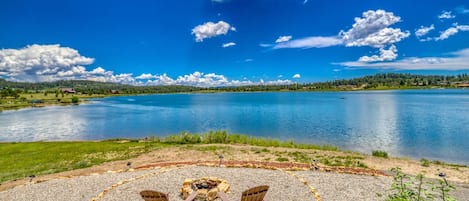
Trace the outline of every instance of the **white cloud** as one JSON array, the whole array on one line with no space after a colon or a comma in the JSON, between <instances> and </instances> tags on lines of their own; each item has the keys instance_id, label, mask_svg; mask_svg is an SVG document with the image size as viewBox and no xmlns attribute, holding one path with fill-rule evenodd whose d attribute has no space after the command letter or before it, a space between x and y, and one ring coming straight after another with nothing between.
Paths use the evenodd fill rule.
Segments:
<instances>
[{"instance_id":1,"label":"white cloud","mask_svg":"<svg viewBox=\"0 0 469 201\"><path fill-rule=\"evenodd\" d=\"M355 67L377 69L388 69L411 70L469 70L469 48L455 52L451 53L446 57L410 57L395 61L391 62L384 62L374 63L360 62L358 61L338 63L340 65L350 67Z\"/></svg>"},{"instance_id":2,"label":"white cloud","mask_svg":"<svg viewBox=\"0 0 469 201\"><path fill-rule=\"evenodd\" d=\"M257 82L248 80L238 81L240 80L230 80L223 75L212 73L205 74L197 71L191 74L179 76L175 79L170 77L166 74L158 75L154 75L150 73L143 73L136 77L131 73L123 73L117 74L102 67L97 67L92 70L88 70L83 66L92 64L94 59L80 55L77 50L67 47L62 47L59 45L31 45L20 49L4 49L0 50L0 77L4 78L11 81L18 81L22 82L27 81L33 82L65 80L89 80L103 82L111 82L135 85L185 85L209 87L218 86L234 86L245 85L268 84L284 84L293 83L289 80L274 80L265 82L261 80Z\"/></svg>"},{"instance_id":3,"label":"white cloud","mask_svg":"<svg viewBox=\"0 0 469 201\"><path fill-rule=\"evenodd\" d=\"M291 77L296 79L301 78L301 75L299 74L295 74Z\"/></svg>"},{"instance_id":4,"label":"white cloud","mask_svg":"<svg viewBox=\"0 0 469 201\"><path fill-rule=\"evenodd\" d=\"M451 27L445 30L446 31L441 32L440 36L435 38L436 41L440 40L444 40L448 38L453 35L457 34L460 31L455 27Z\"/></svg>"},{"instance_id":5,"label":"white cloud","mask_svg":"<svg viewBox=\"0 0 469 201\"><path fill-rule=\"evenodd\" d=\"M48 75L55 75L67 77L85 72L83 65L87 65L93 63L94 59L83 56L78 53L78 51L67 47L62 47L59 45L31 45L20 49L4 49L0 50L0 72L9 77L13 77L22 80L35 81L39 80L46 81L51 77Z\"/></svg>"},{"instance_id":6,"label":"white cloud","mask_svg":"<svg viewBox=\"0 0 469 201\"><path fill-rule=\"evenodd\" d=\"M263 47L273 47L273 49L290 48L321 48L340 45L345 45L346 47L363 46L369 46L375 48L380 48L380 55L366 56L359 58L363 61L375 61L395 59L397 56L397 49L394 44L410 36L410 31L403 31L399 28L391 28L390 26L401 21L400 17L391 12L387 12L383 10L370 10L362 13L362 17L355 17L355 22L349 30L345 31L341 30L337 36L331 36L325 37L319 36L300 38L302 39L291 40L291 36L281 36L274 42L278 43L274 45L268 44L259 44ZM388 50L383 49L386 47L393 47Z\"/></svg>"},{"instance_id":7,"label":"white cloud","mask_svg":"<svg viewBox=\"0 0 469 201\"><path fill-rule=\"evenodd\" d=\"M245 59L244 62L252 62L254 60L249 58L247 59Z\"/></svg>"},{"instance_id":8,"label":"white cloud","mask_svg":"<svg viewBox=\"0 0 469 201\"><path fill-rule=\"evenodd\" d=\"M456 17L457 16L453 15L451 11L442 11L442 13L437 17L440 19L451 19Z\"/></svg>"},{"instance_id":9,"label":"white cloud","mask_svg":"<svg viewBox=\"0 0 469 201\"><path fill-rule=\"evenodd\" d=\"M460 25L454 24L454 26L449 28L442 32L441 32L440 36L433 38L435 41L444 40L448 38L453 35L457 34L460 31L469 31L469 25Z\"/></svg>"},{"instance_id":10,"label":"white cloud","mask_svg":"<svg viewBox=\"0 0 469 201\"><path fill-rule=\"evenodd\" d=\"M415 31L415 35L418 37L421 37L427 35L430 31L435 29L434 25L432 23L432 25L427 27L423 26L419 26L421 27Z\"/></svg>"},{"instance_id":11,"label":"white cloud","mask_svg":"<svg viewBox=\"0 0 469 201\"><path fill-rule=\"evenodd\" d=\"M197 71L191 74L180 76L176 79L171 79L165 74L160 78L154 80L150 80L149 83L153 84L162 85L186 85L203 87L226 86L234 86L251 85L266 84L270 85L289 84L293 83L289 80L274 80L265 82L261 79L259 82L255 82L248 80L238 81L240 80L230 80L223 75L219 75L214 73L205 74Z\"/></svg>"},{"instance_id":12,"label":"white cloud","mask_svg":"<svg viewBox=\"0 0 469 201\"><path fill-rule=\"evenodd\" d=\"M231 29L231 31L235 31L236 29L229 24L223 21L220 21L216 23L212 22L207 22L201 25L196 26L192 29L192 33L196 38L195 37L196 42L202 42L204 39L213 37L221 35L226 35Z\"/></svg>"},{"instance_id":13,"label":"white cloud","mask_svg":"<svg viewBox=\"0 0 469 201\"><path fill-rule=\"evenodd\" d=\"M359 58L359 61L362 62L367 62L390 61L396 59L398 55L397 52L398 52L397 48L393 45L391 45L388 50L381 48L379 49L380 55L374 55L370 57L368 56L363 56Z\"/></svg>"},{"instance_id":14,"label":"white cloud","mask_svg":"<svg viewBox=\"0 0 469 201\"><path fill-rule=\"evenodd\" d=\"M271 47L275 45L270 44L260 43L259 46L262 47Z\"/></svg>"},{"instance_id":15,"label":"white cloud","mask_svg":"<svg viewBox=\"0 0 469 201\"><path fill-rule=\"evenodd\" d=\"M149 73L147 74L143 73L139 76L135 77L137 79L153 79L158 77L159 76L153 75Z\"/></svg>"},{"instance_id":16,"label":"white cloud","mask_svg":"<svg viewBox=\"0 0 469 201\"><path fill-rule=\"evenodd\" d=\"M456 28L457 28L461 31L469 31L469 25L457 25Z\"/></svg>"},{"instance_id":17,"label":"white cloud","mask_svg":"<svg viewBox=\"0 0 469 201\"><path fill-rule=\"evenodd\" d=\"M157 75L145 74L148 79L144 84L149 85L182 85L204 87L229 86L237 86L254 85L265 84L270 85L289 84L293 83L289 80L280 80L282 79L267 81L261 80L257 82L249 80L245 77L243 81L237 80L229 80L226 76L213 73L204 74L206 73L196 71L196 72L190 74L179 76L175 79L171 78L166 74L161 75Z\"/></svg>"},{"instance_id":18,"label":"white cloud","mask_svg":"<svg viewBox=\"0 0 469 201\"><path fill-rule=\"evenodd\" d=\"M374 11L370 10L363 13L361 18L356 17L355 22L352 26L352 28L347 31L341 31L339 34L342 38L347 47L354 46L369 46L379 48L391 44L398 42L403 39L409 36L411 34L407 31L403 32L398 28L390 28L388 27L402 20L399 16L395 16L392 12L387 12L383 10L378 10Z\"/></svg>"},{"instance_id":19,"label":"white cloud","mask_svg":"<svg viewBox=\"0 0 469 201\"><path fill-rule=\"evenodd\" d=\"M293 40L276 44L273 49L292 48L320 48L334 46L342 44L342 40L339 38L332 36L330 37L308 37L300 39Z\"/></svg>"},{"instance_id":20,"label":"white cloud","mask_svg":"<svg viewBox=\"0 0 469 201\"><path fill-rule=\"evenodd\" d=\"M226 43L222 44L222 47L225 48L229 47L234 46L237 44L233 42L228 42L230 43Z\"/></svg>"},{"instance_id":21,"label":"white cloud","mask_svg":"<svg viewBox=\"0 0 469 201\"><path fill-rule=\"evenodd\" d=\"M278 38L275 42L277 43L286 42L291 40L292 36L282 36L278 37Z\"/></svg>"}]
</instances>

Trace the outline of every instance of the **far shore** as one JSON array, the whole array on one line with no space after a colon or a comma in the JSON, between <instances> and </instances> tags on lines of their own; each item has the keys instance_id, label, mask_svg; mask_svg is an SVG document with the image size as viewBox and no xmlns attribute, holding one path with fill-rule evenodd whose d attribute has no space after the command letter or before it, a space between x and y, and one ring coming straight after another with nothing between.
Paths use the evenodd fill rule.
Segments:
<instances>
[{"instance_id":1,"label":"far shore","mask_svg":"<svg viewBox=\"0 0 469 201\"><path fill-rule=\"evenodd\" d=\"M47 95L43 93L23 93L18 97L23 98L24 101L20 101L16 99L3 99L3 102L11 102L8 104L0 102L0 112L3 110L17 110L25 108L56 106L66 106L87 103L89 99L104 98L118 96L131 96L154 95L181 94L198 94L221 93L264 93L287 92L299 93L303 92L315 92L319 93L328 92L345 92L368 91L389 91L398 90L402 91L409 90L445 90L466 89L464 88L448 88L426 87L427 88L418 87L398 88L390 87L384 88L373 88L367 89L361 88L357 88L337 90L288 90L266 91L241 91L237 92L218 90L205 90L189 92L181 92L159 93L147 93L125 94L92 94L92 95L76 93L77 94L65 94L65 96L54 96L53 94ZM77 102L73 102L71 98L76 97L80 100ZM40 103L34 103L31 101L40 101Z\"/></svg>"}]
</instances>

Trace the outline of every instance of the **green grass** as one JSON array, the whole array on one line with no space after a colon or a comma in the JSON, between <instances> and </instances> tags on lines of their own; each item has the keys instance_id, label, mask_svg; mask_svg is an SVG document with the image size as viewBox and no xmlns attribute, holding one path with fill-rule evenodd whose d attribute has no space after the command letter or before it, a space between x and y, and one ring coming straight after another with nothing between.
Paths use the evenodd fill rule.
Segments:
<instances>
[{"instance_id":1,"label":"green grass","mask_svg":"<svg viewBox=\"0 0 469 201\"><path fill-rule=\"evenodd\" d=\"M253 152L257 154L264 154L269 153L277 156L276 161L285 161L310 162L310 158L307 154L300 152L272 152L267 147L280 147L306 149L315 149L331 151L339 151L337 147L329 145L297 144L292 141L282 141L274 139L254 137L245 135L235 134L230 134L225 131L211 131L211 132L200 134L190 134L186 132L179 134L162 137L151 137L146 141L141 141L137 139L112 139L96 142L37 142L15 143L0 143L0 182L28 177L30 175L41 175L54 173L88 167L110 161L121 160L135 157L143 153L166 146L182 145L189 149L194 149L199 151L212 152L216 154L221 154L230 151L231 147L215 145L208 144L244 144L262 147L251 150L240 150L246 153ZM343 159L337 159L339 164L344 164ZM209 146L195 146L195 145L207 144Z\"/></svg>"},{"instance_id":2,"label":"green grass","mask_svg":"<svg viewBox=\"0 0 469 201\"><path fill-rule=\"evenodd\" d=\"M278 157L276 160L280 162L286 162L290 160L287 158L282 157Z\"/></svg>"},{"instance_id":3,"label":"green grass","mask_svg":"<svg viewBox=\"0 0 469 201\"><path fill-rule=\"evenodd\" d=\"M22 93L18 99L10 98L6 98L0 99L0 109L18 109L27 107L38 106L61 104L65 104L78 103L83 99L92 98L101 98L105 96L95 94L90 96L86 94L64 94L60 94L50 93L47 94L43 93ZM40 104L34 104L30 102L33 100L40 100L43 102Z\"/></svg>"},{"instance_id":4,"label":"green grass","mask_svg":"<svg viewBox=\"0 0 469 201\"><path fill-rule=\"evenodd\" d=\"M423 157L420 161L422 166L427 167L431 166L430 165L430 161L424 158Z\"/></svg>"},{"instance_id":5,"label":"green grass","mask_svg":"<svg viewBox=\"0 0 469 201\"><path fill-rule=\"evenodd\" d=\"M222 146L214 146L210 145L211 146L191 146L185 147L195 150L205 152L213 152L215 154L219 154L228 152L234 149L232 147Z\"/></svg>"},{"instance_id":6,"label":"green grass","mask_svg":"<svg viewBox=\"0 0 469 201\"><path fill-rule=\"evenodd\" d=\"M101 142L39 142L17 143L0 143L0 182L26 177L30 175L41 175L88 167L108 161L128 159L136 156L149 150L149 147L144 145L144 143L132 142L103 141ZM153 149L163 146L162 145L153 143L149 146Z\"/></svg>"},{"instance_id":7,"label":"green grass","mask_svg":"<svg viewBox=\"0 0 469 201\"><path fill-rule=\"evenodd\" d=\"M372 156L386 158L388 158L388 153L384 151L380 150L376 150L372 151Z\"/></svg>"},{"instance_id":8,"label":"green grass","mask_svg":"<svg viewBox=\"0 0 469 201\"><path fill-rule=\"evenodd\" d=\"M332 151L339 151L338 147L331 145L325 145L303 144L296 143L292 141L281 141L276 139L256 137L246 135L238 134L230 134L226 131L209 131L211 132L200 134L193 134L185 132L179 134L166 136L158 140L164 143L173 144L211 144L215 143L226 144L243 144L266 147L282 147L289 148L308 149L312 149ZM261 152L265 152L262 149Z\"/></svg>"}]
</instances>

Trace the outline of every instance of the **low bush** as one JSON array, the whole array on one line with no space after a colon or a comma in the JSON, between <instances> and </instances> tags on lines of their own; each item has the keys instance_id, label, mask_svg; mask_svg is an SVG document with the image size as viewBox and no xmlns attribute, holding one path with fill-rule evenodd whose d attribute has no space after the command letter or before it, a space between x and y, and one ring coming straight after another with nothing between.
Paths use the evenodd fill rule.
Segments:
<instances>
[{"instance_id":1,"label":"low bush","mask_svg":"<svg viewBox=\"0 0 469 201\"><path fill-rule=\"evenodd\" d=\"M388 153L385 151L379 150L376 150L372 151L372 156L386 158L388 158Z\"/></svg>"}]
</instances>

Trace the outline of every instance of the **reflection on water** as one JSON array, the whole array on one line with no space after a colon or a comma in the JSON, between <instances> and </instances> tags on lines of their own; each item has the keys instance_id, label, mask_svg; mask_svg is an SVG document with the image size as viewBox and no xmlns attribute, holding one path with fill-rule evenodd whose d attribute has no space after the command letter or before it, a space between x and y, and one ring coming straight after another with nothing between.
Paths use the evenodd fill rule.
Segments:
<instances>
[{"instance_id":1,"label":"reflection on water","mask_svg":"<svg viewBox=\"0 0 469 201\"><path fill-rule=\"evenodd\" d=\"M0 141L37 141L46 140L50 141L63 140L75 140L84 139L85 129L84 129L87 125L87 119L80 115L80 111L74 110L73 106L69 106L65 107L51 107L36 109L26 109L19 111L6 111L0 115Z\"/></svg>"},{"instance_id":2,"label":"reflection on water","mask_svg":"<svg viewBox=\"0 0 469 201\"><path fill-rule=\"evenodd\" d=\"M376 96L370 96L367 94L356 94L347 100L351 103L346 104L346 122L348 141L346 148L364 150L369 153L373 150L383 150L385 149L392 154L398 153L399 145L399 135L397 127L398 117L396 107L396 99L395 94L384 94Z\"/></svg>"},{"instance_id":3,"label":"reflection on water","mask_svg":"<svg viewBox=\"0 0 469 201\"><path fill-rule=\"evenodd\" d=\"M184 131L195 132L205 132L211 130L225 129L231 132L296 141L302 143L331 144L347 149L368 153L372 150L384 150L395 156L410 156L417 159L426 158L465 163L469 164L469 123L469 90L416 90L412 91L335 92L323 93L242 93L191 94L115 97L94 100L91 104L84 104L77 106L53 107L26 109L15 111L5 111L0 114L0 141L74 140L100 139L125 137L130 138L137 138L153 135L163 136Z\"/></svg>"}]
</instances>

